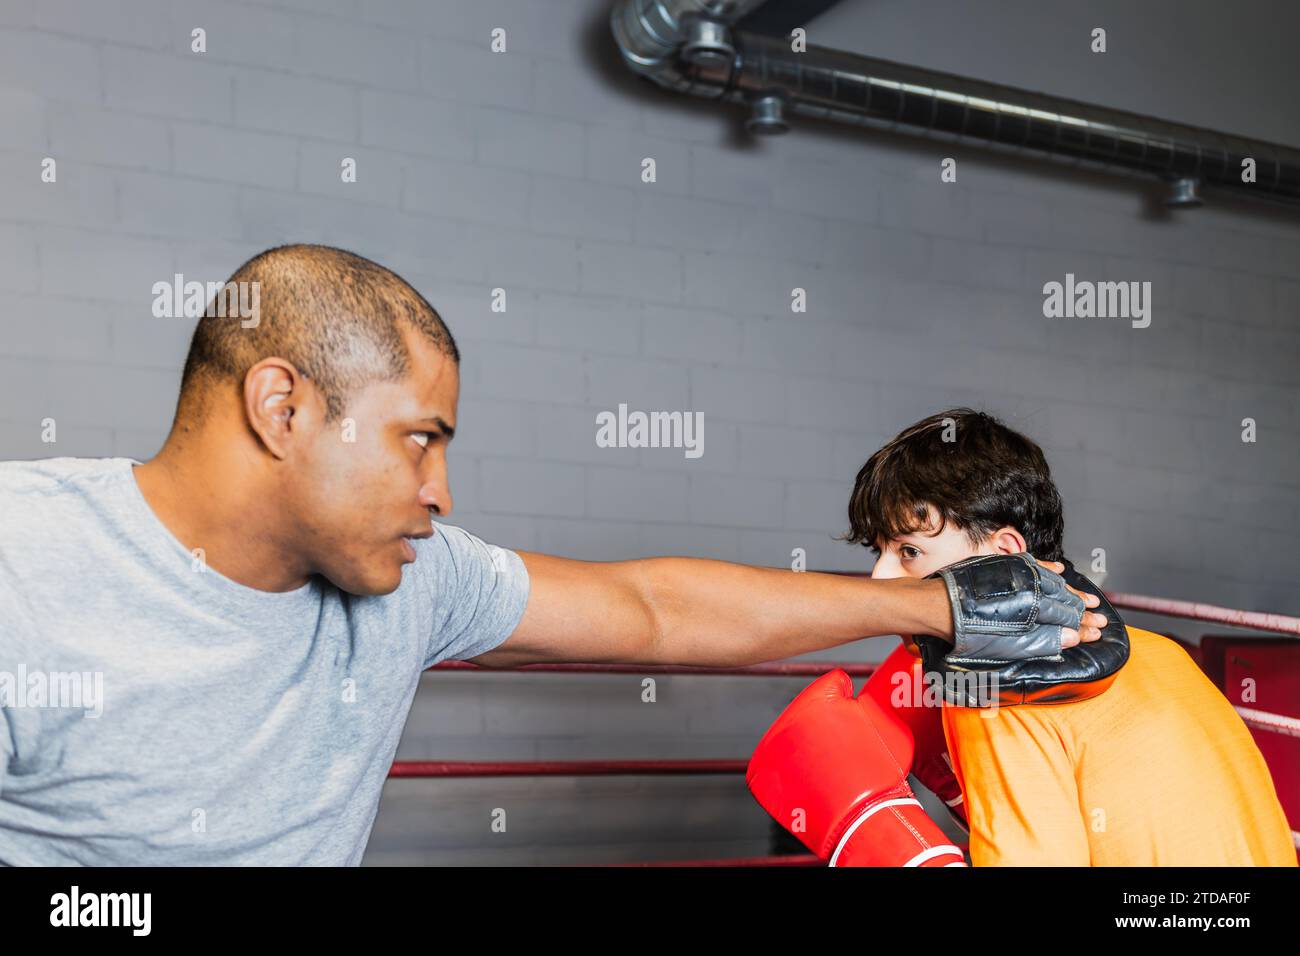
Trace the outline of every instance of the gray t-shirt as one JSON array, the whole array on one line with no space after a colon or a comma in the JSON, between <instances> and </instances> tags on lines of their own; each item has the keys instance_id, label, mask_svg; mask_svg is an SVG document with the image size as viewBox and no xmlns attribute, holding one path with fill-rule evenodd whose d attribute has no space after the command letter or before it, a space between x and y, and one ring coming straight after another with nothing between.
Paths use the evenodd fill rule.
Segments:
<instances>
[{"instance_id":1,"label":"gray t-shirt","mask_svg":"<svg viewBox=\"0 0 1300 956\"><path fill-rule=\"evenodd\" d=\"M0 863L15 865L359 865L422 670L444 659L469 659L501 645L520 621L529 593L528 575L517 553L491 546L459 528L436 523L434 537L413 542L418 559L404 567L401 585L389 595L360 597L344 593L320 577L293 592L271 593L249 588L202 567L156 517L138 489L131 459L63 459L0 463Z\"/></svg>"}]
</instances>

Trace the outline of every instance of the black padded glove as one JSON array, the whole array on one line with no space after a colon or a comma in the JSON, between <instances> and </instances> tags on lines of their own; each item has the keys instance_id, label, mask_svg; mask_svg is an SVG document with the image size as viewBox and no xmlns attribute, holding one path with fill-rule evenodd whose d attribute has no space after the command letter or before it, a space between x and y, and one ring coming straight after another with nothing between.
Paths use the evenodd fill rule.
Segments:
<instances>
[{"instance_id":1,"label":"black padded glove","mask_svg":"<svg viewBox=\"0 0 1300 956\"><path fill-rule=\"evenodd\" d=\"M955 640L952 646L935 637L916 636L927 674L943 679L945 701L958 706L1003 706L1024 703L1060 703L1086 699L1105 691L1129 657L1129 641L1122 619L1096 586L1067 563L1065 575L1056 575L1026 554L982 556L961 561L929 576L944 579L953 609ZM1100 640L1062 649L1061 628L1078 628L1084 609L1083 601L1066 588L1067 583L1081 591L1095 594L1102 600L1097 610L1109 618Z\"/></svg>"}]
</instances>

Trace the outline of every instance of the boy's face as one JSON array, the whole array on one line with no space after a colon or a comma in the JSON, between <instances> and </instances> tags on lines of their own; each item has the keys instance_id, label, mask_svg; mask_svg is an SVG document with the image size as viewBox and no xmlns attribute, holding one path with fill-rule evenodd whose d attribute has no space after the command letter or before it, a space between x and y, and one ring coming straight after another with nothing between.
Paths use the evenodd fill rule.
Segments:
<instances>
[{"instance_id":1,"label":"boy's face","mask_svg":"<svg viewBox=\"0 0 1300 956\"><path fill-rule=\"evenodd\" d=\"M875 542L880 554L871 573L873 580L906 577L922 578L946 566L969 557L1005 553L1020 553L1026 550L1024 538L1014 528L1005 527L974 544L964 529L959 529L948 523L939 533L921 530L902 535L892 540ZM911 634L901 635L913 654L920 654ZM931 509L929 528L938 527L938 514Z\"/></svg>"},{"instance_id":2,"label":"boy's face","mask_svg":"<svg viewBox=\"0 0 1300 956\"><path fill-rule=\"evenodd\" d=\"M1024 538L1013 528L1005 527L984 538L977 544L973 543L965 530L957 528L950 523L937 533L923 529L906 534L892 540L875 542L880 554L870 576L875 579L907 577L922 578L948 565L972 556L1022 552L1026 550ZM932 509L928 528L939 527L938 515Z\"/></svg>"}]
</instances>

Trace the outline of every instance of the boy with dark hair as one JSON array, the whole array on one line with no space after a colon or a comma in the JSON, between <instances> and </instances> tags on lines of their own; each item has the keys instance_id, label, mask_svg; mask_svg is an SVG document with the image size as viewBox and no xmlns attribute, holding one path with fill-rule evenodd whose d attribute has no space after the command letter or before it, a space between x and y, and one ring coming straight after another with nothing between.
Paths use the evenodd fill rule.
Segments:
<instances>
[{"instance_id":1,"label":"boy with dark hair","mask_svg":"<svg viewBox=\"0 0 1300 956\"><path fill-rule=\"evenodd\" d=\"M962 789L971 835L970 853L974 865L1297 865L1291 834L1266 765L1249 732L1232 707L1181 648L1165 637L1129 626L1130 660L1104 694L1084 701L982 710L944 706L943 723L952 765ZM851 539L878 552L873 578L924 577L939 568L974 555L1028 551L1041 559L1062 560L1062 503L1040 446L986 414L960 407L934 415L908 428L870 457L858 475L849 509Z\"/></svg>"},{"instance_id":2,"label":"boy with dark hair","mask_svg":"<svg viewBox=\"0 0 1300 956\"><path fill-rule=\"evenodd\" d=\"M962 802L970 830L970 861L978 865L1174 866L1297 865L1291 834L1266 765L1246 727L1228 702L1177 644L1159 635L1129 626L1130 658L1103 694L1075 702L991 708L942 706L942 729L961 798L945 793L950 805ZM975 555L1031 553L1039 559L1062 560L1063 506L1040 446L985 413L957 407L910 426L871 456L858 474L849 507L850 539L878 553L872 578L920 578ZM751 787L765 806L831 807L833 816L873 772L870 742L917 718L850 703L852 691L823 679L817 693L801 695L760 744L751 765ZM825 843L843 847L868 814L852 810ZM835 740L819 751L830 727Z\"/></svg>"}]
</instances>

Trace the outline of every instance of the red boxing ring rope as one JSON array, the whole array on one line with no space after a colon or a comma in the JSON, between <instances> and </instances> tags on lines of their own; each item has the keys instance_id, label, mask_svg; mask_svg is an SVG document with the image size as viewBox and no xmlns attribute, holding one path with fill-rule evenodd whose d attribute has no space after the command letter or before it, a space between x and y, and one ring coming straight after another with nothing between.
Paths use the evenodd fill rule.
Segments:
<instances>
[{"instance_id":1,"label":"red boxing ring rope","mask_svg":"<svg viewBox=\"0 0 1300 956\"><path fill-rule=\"evenodd\" d=\"M1265 631L1300 636L1300 618L1277 614L1226 608L1207 604L1116 592L1106 592L1108 598L1117 608L1222 624Z\"/></svg>"}]
</instances>

